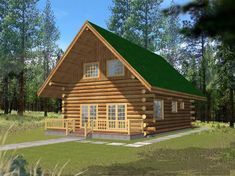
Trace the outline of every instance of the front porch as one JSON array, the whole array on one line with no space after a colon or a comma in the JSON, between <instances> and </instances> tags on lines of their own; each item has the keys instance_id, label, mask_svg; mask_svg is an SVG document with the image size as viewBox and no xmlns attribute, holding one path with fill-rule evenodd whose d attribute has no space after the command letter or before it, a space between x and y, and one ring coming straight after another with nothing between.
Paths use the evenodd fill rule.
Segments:
<instances>
[{"instance_id":1,"label":"front porch","mask_svg":"<svg viewBox=\"0 0 235 176\"><path fill-rule=\"evenodd\" d=\"M141 137L143 137L143 120L130 119L126 120L111 120L103 119L91 120L83 121L81 124L80 119L76 118L59 119L57 118L51 118L45 120L45 131L46 129L48 134L56 134L70 136L78 136L88 138L86 137L99 138L103 138L110 139L108 138L125 139L131 139Z\"/></svg>"}]
</instances>

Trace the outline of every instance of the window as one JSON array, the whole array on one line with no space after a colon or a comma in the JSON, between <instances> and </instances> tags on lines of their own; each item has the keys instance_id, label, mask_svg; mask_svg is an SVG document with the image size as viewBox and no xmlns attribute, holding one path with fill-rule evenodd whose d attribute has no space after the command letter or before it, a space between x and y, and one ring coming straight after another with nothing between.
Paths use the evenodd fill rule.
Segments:
<instances>
[{"instance_id":1,"label":"window","mask_svg":"<svg viewBox=\"0 0 235 176\"><path fill-rule=\"evenodd\" d=\"M177 101L172 101L172 112L177 112L178 111L177 106Z\"/></svg>"},{"instance_id":2,"label":"window","mask_svg":"<svg viewBox=\"0 0 235 176\"><path fill-rule=\"evenodd\" d=\"M97 118L97 105L81 105L81 123L82 127L84 127L85 123L88 123L88 127L91 127L92 125L91 126L92 122L94 126L95 124L94 122Z\"/></svg>"},{"instance_id":3,"label":"window","mask_svg":"<svg viewBox=\"0 0 235 176\"><path fill-rule=\"evenodd\" d=\"M125 128L125 125L126 115L127 117L126 112L126 104L109 104L111 105L107 105L107 110L108 122L109 128Z\"/></svg>"},{"instance_id":4,"label":"window","mask_svg":"<svg viewBox=\"0 0 235 176\"><path fill-rule=\"evenodd\" d=\"M180 102L180 109L184 109L184 102Z\"/></svg>"},{"instance_id":5,"label":"window","mask_svg":"<svg viewBox=\"0 0 235 176\"><path fill-rule=\"evenodd\" d=\"M119 60L115 59L116 60L108 60L107 63L107 76L111 77L114 76L123 76L124 74L124 66Z\"/></svg>"},{"instance_id":6,"label":"window","mask_svg":"<svg viewBox=\"0 0 235 176\"><path fill-rule=\"evenodd\" d=\"M154 117L157 119L164 119L164 101L162 100L154 100Z\"/></svg>"},{"instance_id":7,"label":"window","mask_svg":"<svg viewBox=\"0 0 235 176\"><path fill-rule=\"evenodd\" d=\"M84 78L98 78L99 76L99 64L97 63L85 63L84 66Z\"/></svg>"}]
</instances>

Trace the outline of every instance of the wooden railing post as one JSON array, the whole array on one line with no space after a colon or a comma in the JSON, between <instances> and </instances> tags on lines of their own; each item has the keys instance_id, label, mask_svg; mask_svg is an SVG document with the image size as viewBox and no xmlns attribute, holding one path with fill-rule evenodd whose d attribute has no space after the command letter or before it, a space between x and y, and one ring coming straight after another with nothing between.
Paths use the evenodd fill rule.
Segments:
<instances>
[{"instance_id":1,"label":"wooden railing post","mask_svg":"<svg viewBox=\"0 0 235 176\"><path fill-rule=\"evenodd\" d=\"M128 135L132 134L131 133L131 120L129 118L127 122L128 122Z\"/></svg>"},{"instance_id":2,"label":"wooden railing post","mask_svg":"<svg viewBox=\"0 0 235 176\"><path fill-rule=\"evenodd\" d=\"M86 139L87 135L87 123L85 123L84 126L85 126L84 131L84 136Z\"/></svg>"},{"instance_id":3,"label":"wooden railing post","mask_svg":"<svg viewBox=\"0 0 235 176\"><path fill-rule=\"evenodd\" d=\"M66 137L68 134L68 121L66 119L65 123L66 133Z\"/></svg>"},{"instance_id":4,"label":"wooden railing post","mask_svg":"<svg viewBox=\"0 0 235 176\"><path fill-rule=\"evenodd\" d=\"M73 119L73 131L74 133L76 129L75 128L76 121L77 120Z\"/></svg>"}]
</instances>

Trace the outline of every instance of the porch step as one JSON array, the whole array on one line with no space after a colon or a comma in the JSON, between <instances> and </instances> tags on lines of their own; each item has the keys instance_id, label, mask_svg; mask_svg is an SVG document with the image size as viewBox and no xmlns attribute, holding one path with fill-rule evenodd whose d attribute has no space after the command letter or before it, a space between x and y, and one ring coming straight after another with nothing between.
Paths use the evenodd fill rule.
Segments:
<instances>
[{"instance_id":1,"label":"porch step","mask_svg":"<svg viewBox=\"0 0 235 176\"><path fill-rule=\"evenodd\" d=\"M84 137L85 133L85 130L84 129L80 129L78 130L77 130L74 132L69 133L69 137L70 136L76 137L74 136L80 137ZM89 133L87 137L88 137L92 134L90 132L90 135Z\"/></svg>"}]
</instances>

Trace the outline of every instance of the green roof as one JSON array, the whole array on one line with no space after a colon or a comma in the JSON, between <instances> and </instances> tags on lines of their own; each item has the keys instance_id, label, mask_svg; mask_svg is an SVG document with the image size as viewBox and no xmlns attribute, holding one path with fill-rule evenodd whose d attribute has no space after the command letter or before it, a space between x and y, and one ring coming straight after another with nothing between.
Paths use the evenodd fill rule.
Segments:
<instances>
[{"instance_id":1,"label":"green roof","mask_svg":"<svg viewBox=\"0 0 235 176\"><path fill-rule=\"evenodd\" d=\"M96 25L90 22L89 23L108 43L131 65L149 84L153 86L170 90L177 91L194 95L200 96L204 96L201 91L192 85L192 83L187 80L176 70L162 57L154 53L135 44L127 40L122 38L115 34Z\"/></svg>"}]
</instances>

